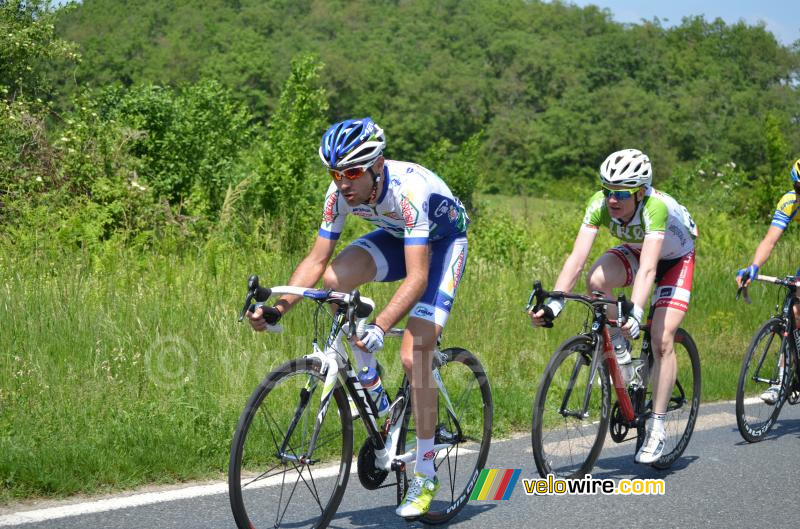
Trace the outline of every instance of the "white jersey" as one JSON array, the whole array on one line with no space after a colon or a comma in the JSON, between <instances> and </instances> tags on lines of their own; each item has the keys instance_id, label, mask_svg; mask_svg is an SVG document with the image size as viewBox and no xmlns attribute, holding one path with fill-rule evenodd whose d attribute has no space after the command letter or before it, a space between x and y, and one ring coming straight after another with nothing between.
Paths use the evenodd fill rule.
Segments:
<instances>
[{"instance_id":1,"label":"white jersey","mask_svg":"<svg viewBox=\"0 0 800 529\"><path fill-rule=\"evenodd\" d=\"M584 216L583 229L597 230L604 225L610 229L612 235L639 249L645 238L659 238L664 239L660 259L672 259L684 256L694 249L694 242L698 235L697 228L688 210L669 195L651 187L648 188L633 217L628 223L623 225L618 219L611 217L603 193L599 191L589 199Z\"/></svg>"},{"instance_id":2,"label":"white jersey","mask_svg":"<svg viewBox=\"0 0 800 529\"><path fill-rule=\"evenodd\" d=\"M331 182L326 195L319 235L336 241L341 234L347 214L356 215L399 238L403 238L406 245L421 244L464 235L470 220L462 203L435 173L417 164L390 160L386 160L378 199L375 204L348 205L336 186L335 182Z\"/></svg>"}]
</instances>

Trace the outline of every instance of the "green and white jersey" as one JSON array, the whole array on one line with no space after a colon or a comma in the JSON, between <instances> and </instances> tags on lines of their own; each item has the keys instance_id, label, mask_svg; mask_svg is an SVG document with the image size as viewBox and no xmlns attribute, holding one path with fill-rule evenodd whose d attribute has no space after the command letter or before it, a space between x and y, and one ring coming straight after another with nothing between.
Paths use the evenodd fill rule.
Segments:
<instances>
[{"instance_id":1,"label":"green and white jersey","mask_svg":"<svg viewBox=\"0 0 800 529\"><path fill-rule=\"evenodd\" d=\"M698 236L697 227L687 209L669 195L650 187L640 203L631 221L625 224L611 217L602 191L598 191L588 202L583 222L582 229L598 230L600 226L607 226L612 235L635 247L640 247L645 238L664 238L660 259L664 260L677 258L685 255L694 249L694 240Z\"/></svg>"}]
</instances>

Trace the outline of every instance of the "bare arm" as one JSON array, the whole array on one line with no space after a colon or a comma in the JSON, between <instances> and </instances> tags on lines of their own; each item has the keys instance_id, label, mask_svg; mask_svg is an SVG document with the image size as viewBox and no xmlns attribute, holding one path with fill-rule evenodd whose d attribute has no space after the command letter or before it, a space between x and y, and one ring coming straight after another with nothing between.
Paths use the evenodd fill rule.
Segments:
<instances>
[{"instance_id":1,"label":"bare arm","mask_svg":"<svg viewBox=\"0 0 800 529\"><path fill-rule=\"evenodd\" d=\"M784 230L777 226L770 226L765 236L759 244L755 252L752 262L755 265L760 268L765 264L778 241L781 237ZM739 286L743 286L741 271L737 274L736 281ZM749 276L744 284L746 287L751 282L752 278Z\"/></svg>"},{"instance_id":2,"label":"bare arm","mask_svg":"<svg viewBox=\"0 0 800 529\"><path fill-rule=\"evenodd\" d=\"M565 292L571 292L575 285L582 271L597 235L597 230L584 225L580 229L573 246L573 250L565 262L559 275L553 290ZM530 313L531 321L533 326L541 326L546 323L544 307L535 313Z\"/></svg>"},{"instance_id":3,"label":"bare arm","mask_svg":"<svg viewBox=\"0 0 800 529\"><path fill-rule=\"evenodd\" d=\"M565 262L559 275L553 290L565 292L571 292L578 280L587 260L597 234L598 230L582 226L577 236L571 253Z\"/></svg>"},{"instance_id":4,"label":"bare arm","mask_svg":"<svg viewBox=\"0 0 800 529\"><path fill-rule=\"evenodd\" d=\"M299 264L289 280L289 286L296 286L310 288L316 285L322 276L335 248L337 241L318 236L310 252ZM299 296L284 295L277 302L275 306L284 314L302 298Z\"/></svg>"},{"instance_id":5,"label":"bare arm","mask_svg":"<svg viewBox=\"0 0 800 529\"><path fill-rule=\"evenodd\" d=\"M639 261L639 268L634 279L631 300L637 307L644 308L655 279L657 267L663 245L664 238L646 237L643 243Z\"/></svg>"},{"instance_id":6,"label":"bare arm","mask_svg":"<svg viewBox=\"0 0 800 529\"><path fill-rule=\"evenodd\" d=\"M759 268L763 266L770 256L776 244L781 237L784 230L776 226L770 226L765 236L759 244L755 252L752 263L757 265Z\"/></svg>"},{"instance_id":7,"label":"bare arm","mask_svg":"<svg viewBox=\"0 0 800 529\"><path fill-rule=\"evenodd\" d=\"M404 251L407 275L395 293L390 301L376 319L375 323L384 330L388 330L407 314L422 296L427 286L430 262L429 255L429 247L426 243L421 245L409 245L404 247Z\"/></svg>"}]
</instances>

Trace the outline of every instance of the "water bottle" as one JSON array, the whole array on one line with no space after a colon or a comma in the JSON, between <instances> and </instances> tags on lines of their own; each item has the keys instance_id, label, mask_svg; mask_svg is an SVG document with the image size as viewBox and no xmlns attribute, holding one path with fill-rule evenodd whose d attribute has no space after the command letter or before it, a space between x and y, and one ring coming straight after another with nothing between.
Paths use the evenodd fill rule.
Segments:
<instances>
[{"instance_id":1,"label":"water bottle","mask_svg":"<svg viewBox=\"0 0 800 529\"><path fill-rule=\"evenodd\" d=\"M631 379L633 369L631 364L630 343L623 335L621 330L617 328L612 330L611 337L612 346L625 384L627 385Z\"/></svg>"},{"instance_id":2,"label":"water bottle","mask_svg":"<svg viewBox=\"0 0 800 529\"><path fill-rule=\"evenodd\" d=\"M378 416L383 416L389 409L390 404L388 396L382 386L380 375L376 369L365 366L359 374L359 380L361 384L367 391L370 397L377 407L378 412Z\"/></svg>"}]
</instances>

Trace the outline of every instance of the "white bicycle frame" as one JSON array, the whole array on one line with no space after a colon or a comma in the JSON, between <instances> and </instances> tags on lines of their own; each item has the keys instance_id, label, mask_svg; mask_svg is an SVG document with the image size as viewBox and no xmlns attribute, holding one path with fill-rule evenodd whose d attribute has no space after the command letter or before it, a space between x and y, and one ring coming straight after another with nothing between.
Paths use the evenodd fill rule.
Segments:
<instances>
[{"instance_id":1,"label":"white bicycle frame","mask_svg":"<svg viewBox=\"0 0 800 529\"><path fill-rule=\"evenodd\" d=\"M340 351L333 347L327 347L323 351L314 340L313 352L304 358L316 358L321 364L321 373L325 378L320 399L320 406L308 451L303 457L310 460L335 387L338 383L347 388L347 380L351 382L367 413L363 418L368 431L380 431L375 413L377 410L366 390L360 383L346 350ZM403 399L403 408L390 426L384 448L375 450L377 468L387 471L392 470L392 463L398 461L409 463L416 459L416 447L402 454L397 454L399 436L409 399ZM353 301L353 296L349 294L291 286L276 286L271 289L271 296L294 295L318 300L330 298L341 299L342 303L347 304ZM441 377L438 367L444 364L445 357L436 347L433 364L433 377L451 415L457 418L448 394ZM348 323L337 329L337 322L333 322L328 343L335 343L334 333L344 333L349 337L357 334L364 324L364 320L360 320L355 329L351 329ZM404 329L392 328L385 335L392 337L403 337ZM434 444L435 453L453 446L447 443ZM360 297L360 301L375 308L375 302L368 297ZM391 405L388 413L392 418L395 413L394 407L401 401L397 399ZM282 326L268 326L268 332L282 332ZM316 384L315 379L310 379L307 389L311 390ZM262 301L257 306L263 305Z\"/></svg>"}]
</instances>

